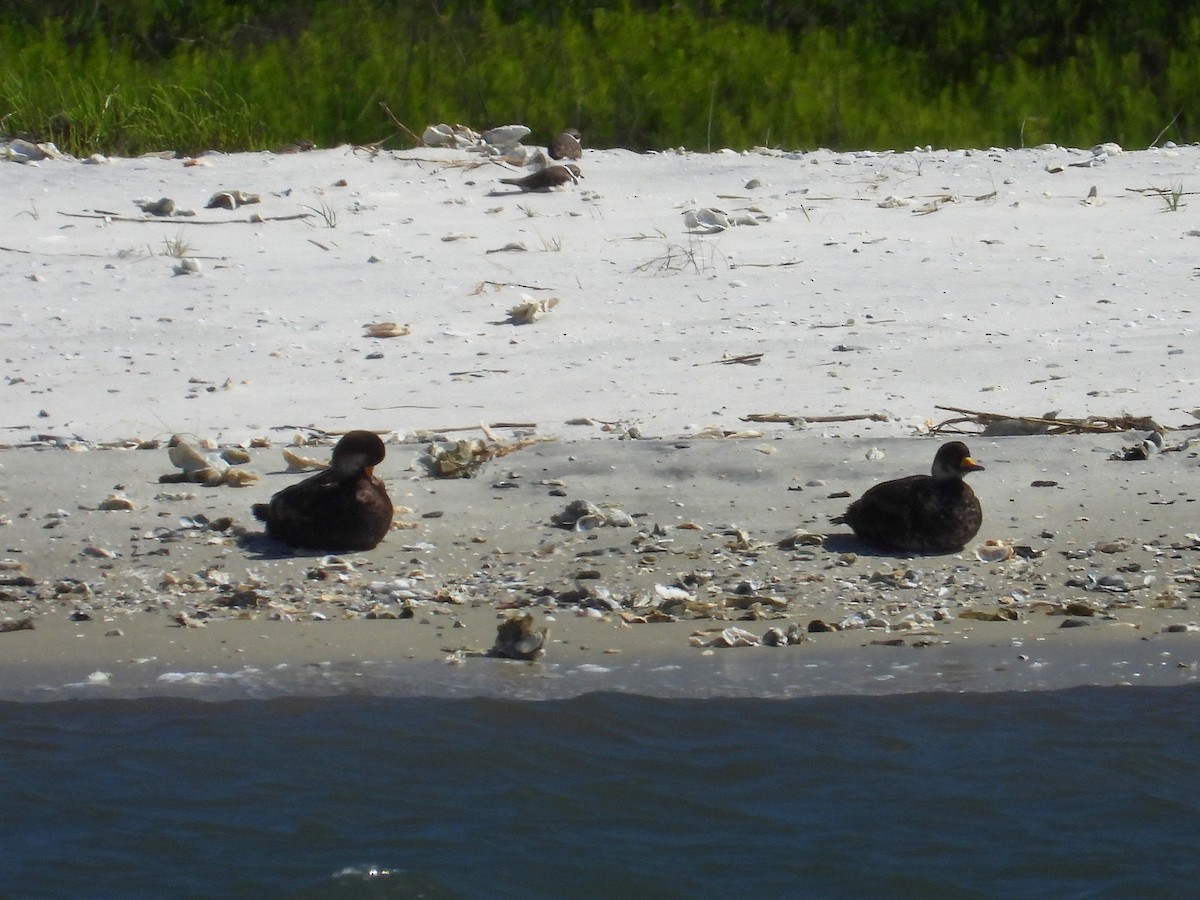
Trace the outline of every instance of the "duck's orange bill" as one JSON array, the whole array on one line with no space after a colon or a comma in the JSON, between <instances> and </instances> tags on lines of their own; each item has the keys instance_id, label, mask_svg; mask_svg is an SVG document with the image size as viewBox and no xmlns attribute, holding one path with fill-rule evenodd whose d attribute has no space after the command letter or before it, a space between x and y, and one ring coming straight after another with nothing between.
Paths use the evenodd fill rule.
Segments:
<instances>
[{"instance_id":1,"label":"duck's orange bill","mask_svg":"<svg viewBox=\"0 0 1200 900\"><path fill-rule=\"evenodd\" d=\"M960 469L964 471L981 471L985 470L985 467L979 464L972 457L965 457L960 464Z\"/></svg>"}]
</instances>

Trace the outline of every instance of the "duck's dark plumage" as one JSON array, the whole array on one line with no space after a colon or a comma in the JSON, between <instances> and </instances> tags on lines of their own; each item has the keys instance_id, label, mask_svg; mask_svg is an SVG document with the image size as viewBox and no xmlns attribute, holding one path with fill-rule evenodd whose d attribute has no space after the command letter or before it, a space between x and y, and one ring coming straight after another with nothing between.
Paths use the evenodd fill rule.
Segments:
<instances>
[{"instance_id":1,"label":"duck's dark plumage","mask_svg":"<svg viewBox=\"0 0 1200 900\"><path fill-rule=\"evenodd\" d=\"M268 504L255 504L252 509L254 516L266 523L266 531L270 536L291 546L334 551L366 550L375 547L389 531L393 515L393 505L382 482L373 473L373 468L385 458L384 444L377 435L366 431L351 431L344 435L334 448L329 468L275 494Z\"/></svg>"},{"instance_id":2,"label":"duck's dark plumage","mask_svg":"<svg viewBox=\"0 0 1200 900\"><path fill-rule=\"evenodd\" d=\"M849 525L861 540L882 548L929 553L958 551L977 534L982 523L982 510L977 497L963 479L967 473L984 469L971 458L966 444L956 441L941 446L934 459L931 475L915 475L875 485L850 505L845 514L834 519L835 523Z\"/></svg>"}]
</instances>

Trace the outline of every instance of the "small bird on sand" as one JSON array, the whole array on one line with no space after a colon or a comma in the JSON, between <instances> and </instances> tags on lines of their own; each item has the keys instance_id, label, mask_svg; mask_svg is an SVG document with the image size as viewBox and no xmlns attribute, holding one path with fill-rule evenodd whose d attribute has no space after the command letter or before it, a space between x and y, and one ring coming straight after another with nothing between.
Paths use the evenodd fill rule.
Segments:
<instances>
[{"instance_id":1,"label":"small bird on sand","mask_svg":"<svg viewBox=\"0 0 1200 900\"><path fill-rule=\"evenodd\" d=\"M582 158L581 134L576 128L568 128L553 138L547 148L547 152L551 158L556 160L565 159L577 160Z\"/></svg>"},{"instance_id":2,"label":"small bird on sand","mask_svg":"<svg viewBox=\"0 0 1200 900\"><path fill-rule=\"evenodd\" d=\"M276 493L267 504L253 504L253 516L266 523L267 535L292 546L333 551L366 550L374 548L390 530L393 516L393 505L382 482L373 473L373 467L384 460L385 450L382 440L373 432L358 430L346 433L334 448L329 468Z\"/></svg>"},{"instance_id":3,"label":"small bird on sand","mask_svg":"<svg viewBox=\"0 0 1200 900\"><path fill-rule=\"evenodd\" d=\"M500 178L501 183L513 185L524 191L546 191L569 183L574 184L582 177L579 167L573 164L552 165L520 178Z\"/></svg>"},{"instance_id":4,"label":"small bird on sand","mask_svg":"<svg viewBox=\"0 0 1200 900\"><path fill-rule=\"evenodd\" d=\"M881 483L870 488L840 516L831 520L836 524L848 524L862 541L887 549L933 553L957 552L978 533L982 522L982 510L977 497L963 479L966 474L985 469L971 457L966 444L956 441L941 445L935 456L930 475L915 475Z\"/></svg>"}]
</instances>

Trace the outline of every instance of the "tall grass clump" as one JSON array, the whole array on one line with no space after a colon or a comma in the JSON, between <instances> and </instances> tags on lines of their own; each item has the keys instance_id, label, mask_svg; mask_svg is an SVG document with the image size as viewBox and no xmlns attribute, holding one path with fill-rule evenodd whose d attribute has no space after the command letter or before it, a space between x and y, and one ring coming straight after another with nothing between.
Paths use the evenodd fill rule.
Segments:
<instances>
[{"instance_id":1,"label":"tall grass clump","mask_svg":"<svg viewBox=\"0 0 1200 900\"><path fill-rule=\"evenodd\" d=\"M1057 143L1087 145L1106 139L1141 147L1161 139L1187 140L1200 114L1200 11L1179 5L1120 0L1082 6L1073 0L1046 0L1038 4L992 4L977 0L880 0L874 3L764 3L759 0L682 0L672 3L626 0L411 0L189 0L130 0L81 4L60 0L10 0L0 12L0 132L53 140L72 152L140 153L147 150L260 149L304 138L319 143L409 142L381 107L383 103L413 133L438 120L484 127L518 121L544 136L570 123L581 128L589 145L633 148L751 146L888 148Z\"/></svg>"}]
</instances>

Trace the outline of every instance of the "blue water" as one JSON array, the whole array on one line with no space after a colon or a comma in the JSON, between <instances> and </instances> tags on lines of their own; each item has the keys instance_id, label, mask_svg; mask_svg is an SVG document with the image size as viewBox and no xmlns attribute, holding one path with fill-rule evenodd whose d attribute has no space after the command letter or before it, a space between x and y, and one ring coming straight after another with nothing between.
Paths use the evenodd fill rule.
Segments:
<instances>
[{"instance_id":1,"label":"blue water","mask_svg":"<svg viewBox=\"0 0 1200 900\"><path fill-rule=\"evenodd\" d=\"M542 702L422 698L297 698L213 703L172 699L0 704L0 898L307 898L908 897L1177 897L1193 895L1200 870L1200 687L1084 688L1022 693L682 700L609 693Z\"/></svg>"}]
</instances>

